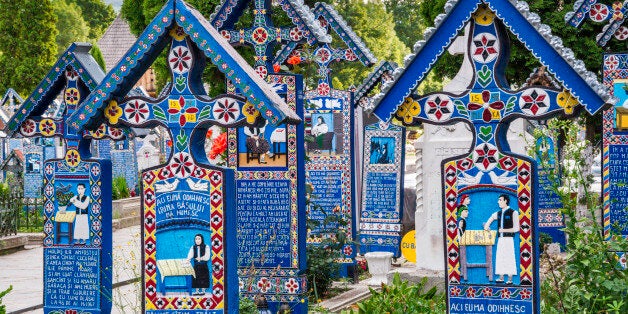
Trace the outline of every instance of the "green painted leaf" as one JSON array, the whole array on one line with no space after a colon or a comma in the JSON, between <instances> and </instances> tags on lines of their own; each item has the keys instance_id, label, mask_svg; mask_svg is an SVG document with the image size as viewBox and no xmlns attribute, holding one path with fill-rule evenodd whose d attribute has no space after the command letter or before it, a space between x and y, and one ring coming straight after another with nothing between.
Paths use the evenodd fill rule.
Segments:
<instances>
[{"instance_id":1,"label":"green painted leaf","mask_svg":"<svg viewBox=\"0 0 628 314\"><path fill-rule=\"evenodd\" d=\"M478 135L479 138L486 142L488 142L493 136L492 132L493 130L492 126L481 126L479 131L480 131Z\"/></svg>"},{"instance_id":2,"label":"green painted leaf","mask_svg":"<svg viewBox=\"0 0 628 314\"><path fill-rule=\"evenodd\" d=\"M515 106L517 98L516 96L511 96L508 100L506 107L505 114L512 112Z\"/></svg>"},{"instance_id":3,"label":"green painted leaf","mask_svg":"<svg viewBox=\"0 0 628 314\"><path fill-rule=\"evenodd\" d=\"M484 65L481 70L477 72L478 82L484 87L488 86L492 81L492 72L487 65Z\"/></svg>"},{"instance_id":4,"label":"green painted leaf","mask_svg":"<svg viewBox=\"0 0 628 314\"><path fill-rule=\"evenodd\" d=\"M176 136L176 142L177 148L181 151L182 151L186 149L188 140L188 136L185 134L183 130L180 130L180 134Z\"/></svg>"},{"instance_id":5,"label":"green painted leaf","mask_svg":"<svg viewBox=\"0 0 628 314\"><path fill-rule=\"evenodd\" d=\"M156 118L160 120L166 121L166 117L165 113L162 108L156 105L154 105L153 108L153 113L155 117Z\"/></svg>"},{"instance_id":6,"label":"green painted leaf","mask_svg":"<svg viewBox=\"0 0 628 314\"><path fill-rule=\"evenodd\" d=\"M179 75L175 80L175 89L176 87L177 91L182 92L185 90L186 84L186 79L181 75Z\"/></svg>"},{"instance_id":7,"label":"green painted leaf","mask_svg":"<svg viewBox=\"0 0 628 314\"><path fill-rule=\"evenodd\" d=\"M205 119L210 117L211 110L211 106L205 106L201 111L198 118L200 120Z\"/></svg>"},{"instance_id":8,"label":"green painted leaf","mask_svg":"<svg viewBox=\"0 0 628 314\"><path fill-rule=\"evenodd\" d=\"M468 112L463 102L459 100L455 100L454 103L458 112L462 115L468 116Z\"/></svg>"}]
</instances>

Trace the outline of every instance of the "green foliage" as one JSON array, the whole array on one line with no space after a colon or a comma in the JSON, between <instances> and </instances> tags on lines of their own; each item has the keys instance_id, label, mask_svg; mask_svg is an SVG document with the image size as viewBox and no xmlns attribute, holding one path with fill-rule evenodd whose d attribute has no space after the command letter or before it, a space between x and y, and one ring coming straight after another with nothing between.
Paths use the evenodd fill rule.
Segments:
<instances>
[{"instance_id":1,"label":"green foliage","mask_svg":"<svg viewBox=\"0 0 628 314\"><path fill-rule=\"evenodd\" d=\"M567 255L566 260L542 254L541 265L547 265L546 278L541 287L542 313L628 313L628 304L623 301L628 292L628 271L621 266L615 252L628 252L628 241L620 237L607 242L604 237L603 227L595 217L600 208L599 197L588 192L591 179L583 175L586 157L582 153L589 144L578 139L579 125L568 120L551 120L549 124L550 131L556 139L556 134L563 134L566 144L563 150L563 158L568 161L560 176L551 166L548 177L553 186L552 190L560 196L564 207L561 211L565 216L566 220L565 232L569 240L566 246ZM577 193L578 189L582 198L578 200ZM540 131L536 131L535 137L540 137ZM542 163L550 158L541 158Z\"/></svg>"},{"instance_id":2,"label":"green foliage","mask_svg":"<svg viewBox=\"0 0 628 314\"><path fill-rule=\"evenodd\" d=\"M436 286L426 291L427 278L423 278L418 284L411 284L406 281L402 281L398 273L395 273L393 280L392 285L386 285L382 284L382 291L377 291L369 287L372 296L370 298L357 304L358 309L357 314L368 313L389 313L394 314L417 313L444 313L446 309L445 298L444 294L438 292ZM342 312L348 314L355 314L354 310Z\"/></svg>"},{"instance_id":3,"label":"green foliage","mask_svg":"<svg viewBox=\"0 0 628 314\"><path fill-rule=\"evenodd\" d=\"M306 201L308 208L308 216L315 211L321 213L324 218L322 222L308 218L307 222L308 237L310 237L309 233L313 230L317 230L321 235L320 243L314 244L308 244L306 248L307 264L306 275L310 292L310 300L317 301L329 293L334 279L337 278L338 271L340 270L340 264L336 261L342 257L341 248L349 242L348 233L347 228L350 222L350 217L342 213L335 211L331 213L326 212L320 205L316 204L314 192L312 185L306 185Z\"/></svg>"},{"instance_id":4,"label":"green foliage","mask_svg":"<svg viewBox=\"0 0 628 314\"><path fill-rule=\"evenodd\" d=\"M239 300L239 313L244 314L254 314L258 313L256 306L253 300L244 297L240 297Z\"/></svg>"},{"instance_id":5,"label":"green foliage","mask_svg":"<svg viewBox=\"0 0 628 314\"><path fill-rule=\"evenodd\" d=\"M88 38L90 29L87 23L82 17L83 13L80 7L75 2L66 2L66 0L58 0L53 2L54 6L54 12L57 17L56 28L58 32L56 37L57 51L59 55L65 51L72 42L85 42Z\"/></svg>"},{"instance_id":6,"label":"green foliage","mask_svg":"<svg viewBox=\"0 0 628 314\"><path fill-rule=\"evenodd\" d=\"M89 28L89 32L88 37L92 40L98 40L103 34L107 28L115 18L116 14L111 4L107 4L102 0L66 0L79 6L82 12L82 18L87 24Z\"/></svg>"},{"instance_id":7,"label":"green foliage","mask_svg":"<svg viewBox=\"0 0 628 314\"><path fill-rule=\"evenodd\" d=\"M412 48L417 41L423 38L423 33L426 27L426 24L423 19L420 12L421 8L429 7L424 0L383 0L386 6L387 11L393 15L395 24L394 28L399 38L408 48Z\"/></svg>"},{"instance_id":8,"label":"green foliage","mask_svg":"<svg viewBox=\"0 0 628 314\"><path fill-rule=\"evenodd\" d=\"M0 0L0 90L5 90L10 87L14 88L20 95L29 95L42 78L49 70L55 60L56 52L55 38L57 34L55 27L56 19L52 2L48 0L24 0L20 1L8 0Z\"/></svg>"},{"instance_id":9,"label":"green foliage","mask_svg":"<svg viewBox=\"0 0 628 314\"><path fill-rule=\"evenodd\" d=\"M4 296L5 296L11 291L13 287L11 286L9 286L9 288L3 291L0 291L0 314L6 314L6 306L2 304L2 300Z\"/></svg>"},{"instance_id":10,"label":"green foliage","mask_svg":"<svg viewBox=\"0 0 628 314\"><path fill-rule=\"evenodd\" d=\"M335 8L348 24L361 39L378 60L387 60L402 64L403 59L410 51L406 46L398 37L395 31L395 20L392 14L386 11L384 4L378 1L370 1L365 3L361 0L348 0L338 4ZM337 63L332 65L332 73L334 88L339 89L347 89L352 85L359 86L371 70L359 62L345 62L340 64ZM344 48L344 43L333 40L332 46Z\"/></svg>"},{"instance_id":11,"label":"green foliage","mask_svg":"<svg viewBox=\"0 0 628 314\"><path fill-rule=\"evenodd\" d=\"M106 65L102 52L98 46L97 44L93 44L92 49L91 47L90 53L101 68L104 72L106 69Z\"/></svg>"},{"instance_id":12,"label":"green foliage","mask_svg":"<svg viewBox=\"0 0 628 314\"><path fill-rule=\"evenodd\" d=\"M112 184L112 196L113 200L116 200L130 197L130 191L129 191L125 177L120 176L114 178Z\"/></svg>"}]
</instances>

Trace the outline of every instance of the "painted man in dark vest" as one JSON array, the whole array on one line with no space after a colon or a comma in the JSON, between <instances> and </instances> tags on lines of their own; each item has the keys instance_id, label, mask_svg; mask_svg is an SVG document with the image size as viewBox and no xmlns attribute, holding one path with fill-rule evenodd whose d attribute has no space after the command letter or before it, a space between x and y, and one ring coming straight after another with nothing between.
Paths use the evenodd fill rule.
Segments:
<instances>
[{"instance_id":1,"label":"painted man in dark vest","mask_svg":"<svg viewBox=\"0 0 628 314\"><path fill-rule=\"evenodd\" d=\"M495 257L495 274L499 276L495 282L504 282L504 275L508 276L507 284L512 284L512 280L513 276L517 275L517 267L514 243L514 237L519 235L519 215L518 211L514 210L509 207L510 199L508 195L503 194L498 197L498 204L500 210L492 214L484 225L484 230L489 230L492 222L497 219L497 247Z\"/></svg>"}]
</instances>

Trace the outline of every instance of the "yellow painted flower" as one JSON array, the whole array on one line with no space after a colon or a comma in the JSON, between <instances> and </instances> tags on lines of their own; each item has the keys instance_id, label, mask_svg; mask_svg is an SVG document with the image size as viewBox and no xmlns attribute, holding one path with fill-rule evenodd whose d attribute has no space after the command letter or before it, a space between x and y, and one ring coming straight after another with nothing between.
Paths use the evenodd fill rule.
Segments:
<instances>
[{"instance_id":1,"label":"yellow painted flower","mask_svg":"<svg viewBox=\"0 0 628 314\"><path fill-rule=\"evenodd\" d=\"M71 167L76 167L81 161L80 155L79 154L77 150L72 149L67 151L65 158L66 163Z\"/></svg>"},{"instance_id":2,"label":"yellow painted flower","mask_svg":"<svg viewBox=\"0 0 628 314\"><path fill-rule=\"evenodd\" d=\"M74 105L78 104L78 103L80 99L80 93L78 89L76 88L67 88L65 92L65 101L67 104Z\"/></svg>"},{"instance_id":3,"label":"yellow painted flower","mask_svg":"<svg viewBox=\"0 0 628 314\"><path fill-rule=\"evenodd\" d=\"M105 110L105 117L108 118L110 124L114 125L118 123L119 118L121 117L123 112L121 108L115 100L111 100Z\"/></svg>"},{"instance_id":4,"label":"yellow painted flower","mask_svg":"<svg viewBox=\"0 0 628 314\"><path fill-rule=\"evenodd\" d=\"M247 122L247 123L251 124L255 122L258 116L259 117L260 116L260 112L254 107L254 105L247 101L243 107L242 106L242 111L246 118Z\"/></svg>"},{"instance_id":5,"label":"yellow painted flower","mask_svg":"<svg viewBox=\"0 0 628 314\"><path fill-rule=\"evenodd\" d=\"M402 104L398 109L396 113L396 116L404 121L404 123L408 124L412 123L413 119L421 113L421 109L417 101L416 101L410 97L407 97Z\"/></svg>"},{"instance_id":6,"label":"yellow painted flower","mask_svg":"<svg viewBox=\"0 0 628 314\"><path fill-rule=\"evenodd\" d=\"M492 24L495 17L495 14L487 7L480 7L476 12L474 16L475 20L476 23L480 25L486 26Z\"/></svg>"},{"instance_id":7,"label":"yellow painted flower","mask_svg":"<svg viewBox=\"0 0 628 314\"><path fill-rule=\"evenodd\" d=\"M181 27L177 25L169 32L170 36L174 38L174 39L178 41L182 41L187 35L182 27Z\"/></svg>"},{"instance_id":8,"label":"yellow painted flower","mask_svg":"<svg viewBox=\"0 0 628 314\"><path fill-rule=\"evenodd\" d=\"M563 90L562 92L558 94L557 98L557 102L559 106L563 108L566 114L572 114L574 110L574 109L579 103L577 99L571 95L571 93L567 90Z\"/></svg>"},{"instance_id":9,"label":"yellow painted flower","mask_svg":"<svg viewBox=\"0 0 628 314\"><path fill-rule=\"evenodd\" d=\"M50 136L54 135L56 130L56 126L55 122L51 119L42 119L39 124L39 128L40 132L43 136Z\"/></svg>"}]
</instances>

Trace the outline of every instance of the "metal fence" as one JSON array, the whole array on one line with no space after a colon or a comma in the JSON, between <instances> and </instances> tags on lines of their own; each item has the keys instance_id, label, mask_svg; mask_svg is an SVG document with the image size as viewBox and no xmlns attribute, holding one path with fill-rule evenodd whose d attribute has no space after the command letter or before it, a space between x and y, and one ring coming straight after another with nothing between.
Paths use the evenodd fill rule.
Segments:
<instances>
[{"instance_id":1,"label":"metal fence","mask_svg":"<svg viewBox=\"0 0 628 314\"><path fill-rule=\"evenodd\" d=\"M24 198L21 191L7 194L0 194L0 237L16 234L19 232L43 232L43 199L33 198Z\"/></svg>"}]
</instances>

